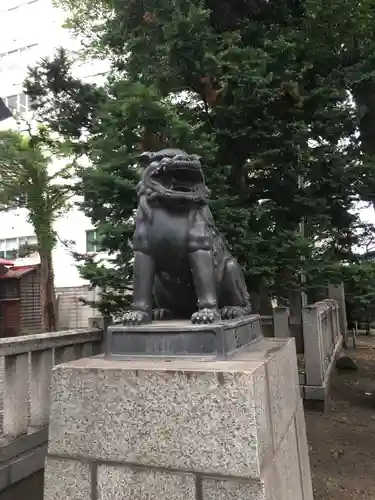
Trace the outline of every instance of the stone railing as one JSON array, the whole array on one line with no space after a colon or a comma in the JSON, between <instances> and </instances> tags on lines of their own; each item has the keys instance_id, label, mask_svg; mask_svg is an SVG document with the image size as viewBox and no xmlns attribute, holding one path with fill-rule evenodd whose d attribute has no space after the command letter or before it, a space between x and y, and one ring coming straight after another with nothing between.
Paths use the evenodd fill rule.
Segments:
<instances>
[{"instance_id":1,"label":"stone railing","mask_svg":"<svg viewBox=\"0 0 375 500\"><path fill-rule=\"evenodd\" d=\"M2 435L8 438L15 438L27 434L30 429L36 430L47 426L49 421L50 399L50 388L53 366L61 363L101 353L101 346L102 332L98 329L80 330L59 332L0 339L0 350L2 397L2 410L3 416Z\"/></svg>"},{"instance_id":2,"label":"stone railing","mask_svg":"<svg viewBox=\"0 0 375 500\"><path fill-rule=\"evenodd\" d=\"M304 346L305 398L309 399L321 399L322 393L326 394L328 389L328 382L335 358L342 343L342 336L340 331L339 310L338 303L332 299L326 299L307 306L302 309L303 334ZM308 392L311 397L308 397Z\"/></svg>"}]
</instances>

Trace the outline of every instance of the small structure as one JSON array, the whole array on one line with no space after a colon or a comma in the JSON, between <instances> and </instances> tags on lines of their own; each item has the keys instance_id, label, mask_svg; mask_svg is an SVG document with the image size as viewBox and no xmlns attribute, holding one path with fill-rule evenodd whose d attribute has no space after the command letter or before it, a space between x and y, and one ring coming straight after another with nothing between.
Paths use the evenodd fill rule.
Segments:
<instances>
[{"instance_id":1,"label":"small structure","mask_svg":"<svg viewBox=\"0 0 375 500\"><path fill-rule=\"evenodd\" d=\"M14 266L14 262L6 259L0 258L0 275L1 275L5 274L8 270L9 267L13 267Z\"/></svg>"},{"instance_id":2,"label":"small structure","mask_svg":"<svg viewBox=\"0 0 375 500\"><path fill-rule=\"evenodd\" d=\"M3 271L0 275L0 337L10 337L31 334L42 333L42 321L40 295L38 266L6 267L3 264ZM6 265L9 265L9 260Z\"/></svg>"}]
</instances>

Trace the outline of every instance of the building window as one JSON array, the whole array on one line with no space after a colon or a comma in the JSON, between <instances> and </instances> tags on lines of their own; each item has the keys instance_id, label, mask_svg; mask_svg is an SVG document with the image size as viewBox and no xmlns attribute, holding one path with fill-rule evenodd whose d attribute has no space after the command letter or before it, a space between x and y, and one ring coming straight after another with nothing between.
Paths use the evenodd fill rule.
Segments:
<instances>
[{"instance_id":1,"label":"building window","mask_svg":"<svg viewBox=\"0 0 375 500\"><path fill-rule=\"evenodd\" d=\"M30 99L26 94L22 93L3 98L3 101L10 111L14 114L22 114L26 113L30 111Z\"/></svg>"},{"instance_id":2,"label":"building window","mask_svg":"<svg viewBox=\"0 0 375 500\"><path fill-rule=\"evenodd\" d=\"M100 244L100 239L99 234L97 230L87 230L86 233L86 253L93 253L103 251L103 249Z\"/></svg>"},{"instance_id":3,"label":"building window","mask_svg":"<svg viewBox=\"0 0 375 500\"><path fill-rule=\"evenodd\" d=\"M23 237L4 239L0 239L0 258L4 258L8 260L13 260L25 257L36 250L37 240L36 236L26 236L28 237Z\"/></svg>"},{"instance_id":4,"label":"building window","mask_svg":"<svg viewBox=\"0 0 375 500\"><path fill-rule=\"evenodd\" d=\"M7 97L4 99L5 103L12 113L17 112L17 95L13 95L8 97Z\"/></svg>"}]
</instances>

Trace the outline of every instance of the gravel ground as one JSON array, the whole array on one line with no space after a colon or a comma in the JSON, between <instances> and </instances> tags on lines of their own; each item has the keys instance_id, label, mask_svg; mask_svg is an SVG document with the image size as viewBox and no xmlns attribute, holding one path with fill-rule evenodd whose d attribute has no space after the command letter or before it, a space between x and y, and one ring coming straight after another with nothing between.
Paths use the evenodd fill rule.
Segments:
<instances>
[{"instance_id":1,"label":"gravel ground","mask_svg":"<svg viewBox=\"0 0 375 500\"><path fill-rule=\"evenodd\" d=\"M375 476L374 472L375 454L375 339L359 337L358 342L358 349L346 351L356 362L359 368L359 372L335 373L332 385L332 402L330 411L323 415L319 413L306 412L307 430L308 434L315 500L375 500Z\"/></svg>"}]
</instances>

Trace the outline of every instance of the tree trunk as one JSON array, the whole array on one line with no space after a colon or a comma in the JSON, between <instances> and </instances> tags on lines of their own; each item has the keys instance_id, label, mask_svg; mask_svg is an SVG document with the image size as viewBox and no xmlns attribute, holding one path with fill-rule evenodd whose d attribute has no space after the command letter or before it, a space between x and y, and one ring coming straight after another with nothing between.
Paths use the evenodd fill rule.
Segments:
<instances>
[{"instance_id":1,"label":"tree trunk","mask_svg":"<svg viewBox=\"0 0 375 500\"><path fill-rule=\"evenodd\" d=\"M360 115L359 125L360 137L362 145L362 149L363 153L371 155L375 154L375 81L370 79L363 81L352 88L352 92Z\"/></svg>"},{"instance_id":2,"label":"tree trunk","mask_svg":"<svg viewBox=\"0 0 375 500\"><path fill-rule=\"evenodd\" d=\"M268 287L265 282L265 279L261 278L256 289L250 291L251 302L252 308L252 312L255 314L268 315L272 314L272 305L271 298Z\"/></svg>"},{"instance_id":3,"label":"tree trunk","mask_svg":"<svg viewBox=\"0 0 375 500\"><path fill-rule=\"evenodd\" d=\"M58 325L56 304L54 284L54 275L52 257L52 251L40 251L40 292L42 315L42 327L44 332L52 332L57 330L57 325Z\"/></svg>"}]
</instances>

